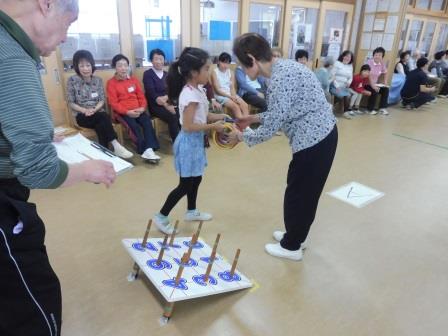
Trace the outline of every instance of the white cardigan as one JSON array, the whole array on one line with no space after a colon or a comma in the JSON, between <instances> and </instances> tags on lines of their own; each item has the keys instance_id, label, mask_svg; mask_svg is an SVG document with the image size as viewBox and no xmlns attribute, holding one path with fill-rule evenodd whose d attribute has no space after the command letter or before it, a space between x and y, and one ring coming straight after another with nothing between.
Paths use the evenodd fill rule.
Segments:
<instances>
[{"instance_id":1,"label":"white cardigan","mask_svg":"<svg viewBox=\"0 0 448 336\"><path fill-rule=\"evenodd\" d=\"M353 68L352 64L345 64L339 61L336 61L334 65L333 71L334 77L333 85L337 88L345 88L349 87L352 81L353 77Z\"/></svg>"}]
</instances>

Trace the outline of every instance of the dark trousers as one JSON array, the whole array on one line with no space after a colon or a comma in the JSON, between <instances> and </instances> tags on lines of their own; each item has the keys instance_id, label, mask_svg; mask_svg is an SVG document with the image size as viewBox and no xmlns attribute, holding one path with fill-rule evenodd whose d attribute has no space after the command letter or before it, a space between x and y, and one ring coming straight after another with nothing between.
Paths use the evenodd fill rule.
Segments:
<instances>
[{"instance_id":1,"label":"dark trousers","mask_svg":"<svg viewBox=\"0 0 448 336\"><path fill-rule=\"evenodd\" d=\"M177 110L176 109L176 114L173 114L167 110L162 106L152 106L151 109L151 114L155 117L159 118L167 124L173 144L180 130L179 117Z\"/></svg>"},{"instance_id":2,"label":"dark trousers","mask_svg":"<svg viewBox=\"0 0 448 336\"><path fill-rule=\"evenodd\" d=\"M151 120L148 114L146 112L141 114L138 118L133 118L126 115L122 115L123 118L129 126L137 138L137 150L138 154L142 154L146 149L151 148L155 150L159 149L159 144L157 139L155 133Z\"/></svg>"},{"instance_id":3,"label":"dark trousers","mask_svg":"<svg viewBox=\"0 0 448 336\"><path fill-rule=\"evenodd\" d=\"M94 129L97 134L99 142L101 145L107 148L110 142L118 138L113 128L110 117L107 113L103 112L97 112L91 116L87 116L79 112L76 117L76 121L79 126L87 128Z\"/></svg>"},{"instance_id":4,"label":"dark trousers","mask_svg":"<svg viewBox=\"0 0 448 336\"><path fill-rule=\"evenodd\" d=\"M380 109L387 108L388 104L389 88L385 87L381 87L379 91L377 92L369 85L368 85L364 88L372 93L368 100L368 110L371 111L375 109L376 100L378 95L380 95L380 102L379 107Z\"/></svg>"},{"instance_id":5,"label":"dark trousers","mask_svg":"<svg viewBox=\"0 0 448 336\"><path fill-rule=\"evenodd\" d=\"M44 224L37 214L35 205L27 202L29 195L29 190L19 184L18 180L13 179L9 180L0 180L0 316L0 336L60 336L61 324L61 292L59 280L50 265L44 243L45 231ZM21 232L18 226L19 221L24 224Z\"/></svg>"},{"instance_id":6,"label":"dark trousers","mask_svg":"<svg viewBox=\"0 0 448 336\"><path fill-rule=\"evenodd\" d=\"M252 93L245 93L242 97L243 100L247 103L261 110L259 111L261 112L265 112L267 109L267 104L265 99L260 97L256 94Z\"/></svg>"},{"instance_id":7,"label":"dark trousers","mask_svg":"<svg viewBox=\"0 0 448 336\"><path fill-rule=\"evenodd\" d=\"M287 179L287 185L284 198L284 220L286 232L281 242L282 247L289 250L298 250L303 242L305 241L315 217L319 199L325 184L333 162L338 140L338 133L336 125L331 133L323 140L314 146L295 153L289 167Z\"/></svg>"},{"instance_id":8,"label":"dark trousers","mask_svg":"<svg viewBox=\"0 0 448 336\"><path fill-rule=\"evenodd\" d=\"M417 108L435 99L436 98L427 93L420 92L416 97L410 98L404 98L403 96L402 101L403 105L413 105L413 107Z\"/></svg>"},{"instance_id":9,"label":"dark trousers","mask_svg":"<svg viewBox=\"0 0 448 336\"><path fill-rule=\"evenodd\" d=\"M187 195L188 206L188 210L196 210L196 203L199 186L202 180L202 176L198 176L196 177L185 177L187 178L180 177L179 185L169 194L165 203L160 212L163 216L168 216L171 211L174 207L180 200L182 198Z\"/></svg>"}]
</instances>

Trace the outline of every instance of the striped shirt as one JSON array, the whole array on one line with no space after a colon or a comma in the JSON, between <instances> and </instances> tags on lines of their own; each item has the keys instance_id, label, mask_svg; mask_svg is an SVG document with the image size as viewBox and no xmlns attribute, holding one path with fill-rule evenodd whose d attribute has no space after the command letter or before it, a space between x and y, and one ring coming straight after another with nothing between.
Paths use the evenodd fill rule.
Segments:
<instances>
[{"instance_id":1,"label":"striped shirt","mask_svg":"<svg viewBox=\"0 0 448 336\"><path fill-rule=\"evenodd\" d=\"M48 105L38 69L40 62L40 57L31 40L21 28L9 17L4 12L0 11L0 149L0 179L6 179L17 178L21 184L32 189L41 188L56 188L64 182L68 173L68 165L59 159L52 143L53 133L52 117Z\"/></svg>"}]
</instances>

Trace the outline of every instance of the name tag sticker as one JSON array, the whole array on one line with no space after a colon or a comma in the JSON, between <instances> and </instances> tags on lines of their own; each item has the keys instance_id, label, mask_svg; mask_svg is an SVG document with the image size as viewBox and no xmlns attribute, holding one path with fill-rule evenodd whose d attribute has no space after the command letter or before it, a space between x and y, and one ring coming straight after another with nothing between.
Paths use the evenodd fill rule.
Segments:
<instances>
[{"instance_id":1,"label":"name tag sticker","mask_svg":"<svg viewBox=\"0 0 448 336\"><path fill-rule=\"evenodd\" d=\"M135 91L135 87L133 86L132 86L128 88L128 92L131 93Z\"/></svg>"},{"instance_id":2,"label":"name tag sticker","mask_svg":"<svg viewBox=\"0 0 448 336\"><path fill-rule=\"evenodd\" d=\"M99 96L97 92L92 92L91 94L91 98L97 98Z\"/></svg>"}]
</instances>

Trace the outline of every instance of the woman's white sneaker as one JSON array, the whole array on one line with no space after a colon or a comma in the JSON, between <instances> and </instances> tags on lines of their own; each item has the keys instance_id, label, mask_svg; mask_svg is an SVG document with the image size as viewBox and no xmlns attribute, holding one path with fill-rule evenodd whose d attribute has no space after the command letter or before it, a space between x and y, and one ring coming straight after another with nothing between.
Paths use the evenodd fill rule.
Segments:
<instances>
[{"instance_id":1,"label":"woman's white sneaker","mask_svg":"<svg viewBox=\"0 0 448 336\"><path fill-rule=\"evenodd\" d=\"M380 114L385 115L389 115L389 111L388 113L387 109L383 108L384 109L380 109Z\"/></svg>"},{"instance_id":2,"label":"woman's white sneaker","mask_svg":"<svg viewBox=\"0 0 448 336\"><path fill-rule=\"evenodd\" d=\"M154 153L153 149L151 148L149 148L145 150L145 152L140 156L144 159L151 160L160 160L160 157Z\"/></svg>"},{"instance_id":3,"label":"woman's white sneaker","mask_svg":"<svg viewBox=\"0 0 448 336\"><path fill-rule=\"evenodd\" d=\"M273 237L277 242L281 242L285 233L284 231L274 231L273 233ZM301 244L300 249L305 250L307 247L306 241L305 241Z\"/></svg>"},{"instance_id":4,"label":"woman's white sneaker","mask_svg":"<svg viewBox=\"0 0 448 336\"><path fill-rule=\"evenodd\" d=\"M212 219L213 217L211 214L203 212L198 211L200 210L194 209L196 210L190 210L186 212L184 219L186 221L208 221Z\"/></svg>"},{"instance_id":5,"label":"woman's white sneaker","mask_svg":"<svg viewBox=\"0 0 448 336\"><path fill-rule=\"evenodd\" d=\"M125 159L129 159L133 157L133 153L128 150L123 146L120 144L119 144L115 146L114 150L114 154L119 157Z\"/></svg>"},{"instance_id":6,"label":"woman's white sneaker","mask_svg":"<svg viewBox=\"0 0 448 336\"><path fill-rule=\"evenodd\" d=\"M377 115L378 113L378 111L374 110L372 110L368 112L370 115Z\"/></svg>"},{"instance_id":7,"label":"woman's white sneaker","mask_svg":"<svg viewBox=\"0 0 448 336\"><path fill-rule=\"evenodd\" d=\"M280 242L275 244L266 244L265 247L265 251L269 254L276 257L283 258L292 259L290 260L298 261L302 260L303 256L303 253L301 249L294 251L287 250L280 246Z\"/></svg>"}]
</instances>

